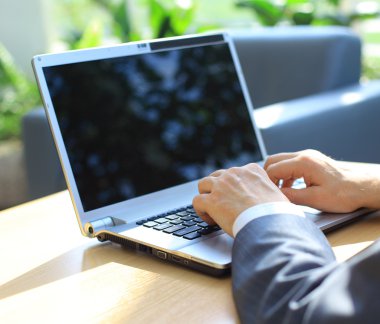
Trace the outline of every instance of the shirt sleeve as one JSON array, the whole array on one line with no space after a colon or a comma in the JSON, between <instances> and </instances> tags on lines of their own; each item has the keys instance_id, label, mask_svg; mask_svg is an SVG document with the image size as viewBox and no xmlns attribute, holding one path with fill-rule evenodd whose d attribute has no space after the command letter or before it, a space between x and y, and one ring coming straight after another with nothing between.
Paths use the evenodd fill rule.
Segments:
<instances>
[{"instance_id":1,"label":"shirt sleeve","mask_svg":"<svg viewBox=\"0 0 380 324\"><path fill-rule=\"evenodd\" d=\"M287 214L294 215L302 217L305 217L305 215L301 208L298 206L289 202L273 202L271 203L267 203L256 205L247 209L240 214L235 221L233 225L233 236L236 237L240 230L245 226L251 221L260 217L271 215L280 214Z\"/></svg>"}]
</instances>

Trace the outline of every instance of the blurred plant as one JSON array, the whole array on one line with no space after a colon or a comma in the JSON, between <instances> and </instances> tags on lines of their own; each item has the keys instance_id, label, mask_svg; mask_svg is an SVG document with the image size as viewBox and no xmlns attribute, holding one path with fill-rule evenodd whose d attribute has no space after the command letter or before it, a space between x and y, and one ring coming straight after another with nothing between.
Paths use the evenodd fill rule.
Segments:
<instances>
[{"instance_id":1,"label":"blurred plant","mask_svg":"<svg viewBox=\"0 0 380 324\"><path fill-rule=\"evenodd\" d=\"M24 113L34 107L40 104L40 99L37 86L34 81L29 80L15 65L11 56L2 44L0 44L0 140L16 138L20 135L20 120Z\"/></svg>"},{"instance_id":2,"label":"blurred plant","mask_svg":"<svg viewBox=\"0 0 380 324\"><path fill-rule=\"evenodd\" d=\"M196 7L194 1L188 0L177 1L168 5L168 1L152 0L148 0L147 2L149 9L149 19L152 32L152 37L155 38L183 35L188 31L193 21Z\"/></svg>"},{"instance_id":3,"label":"blurred plant","mask_svg":"<svg viewBox=\"0 0 380 324\"><path fill-rule=\"evenodd\" d=\"M177 0L176 2L164 0L144 0L143 3L147 11L150 32L149 35L144 35L134 27L133 18L130 13L128 1L124 0L89 0L88 5L97 8L92 8L93 11L99 12L99 8L103 14L103 18L91 19L84 28L81 26L82 22L77 23L77 27L71 26L63 38L66 44L68 49L77 49L98 46L103 44L108 40L120 42L124 42L140 40L146 37L153 38L157 38L182 35L189 31L193 23L196 6L194 0ZM73 5L72 1L67 1L65 6ZM202 31L208 29L203 26Z\"/></svg>"},{"instance_id":4,"label":"blurred plant","mask_svg":"<svg viewBox=\"0 0 380 324\"><path fill-rule=\"evenodd\" d=\"M110 39L119 42L127 42L142 39L142 34L133 29L127 0L63 0L60 4L61 15L68 17L63 27L64 33L60 36L63 40L66 49L76 49L100 46ZM41 104L38 89L34 81L28 79L15 65L11 56L5 48L0 43L0 140L20 137L20 122L23 115L31 109ZM179 0L175 2L162 0L143 0L148 9L148 17L152 38L181 35L187 32L191 26L193 21L195 10L194 0Z\"/></svg>"},{"instance_id":5,"label":"blurred plant","mask_svg":"<svg viewBox=\"0 0 380 324\"><path fill-rule=\"evenodd\" d=\"M133 31L130 17L129 12L128 4L126 0L92 0L94 4L102 8L110 18L111 32L112 36L115 37L122 42L126 42L139 39L139 35Z\"/></svg>"},{"instance_id":6,"label":"blurred plant","mask_svg":"<svg viewBox=\"0 0 380 324\"><path fill-rule=\"evenodd\" d=\"M71 41L67 41L68 49L73 50L86 48L100 46L103 42L104 33L103 32L103 25L100 20L94 19L86 26L82 33L76 33L77 36L72 35Z\"/></svg>"},{"instance_id":7,"label":"blurred plant","mask_svg":"<svg viewBox=\"0 0 380 324\"><path fill-rule=\"evenodd\" d=\"M362 77L363 81L374 80L379 80L380 78L380 57L376 56L365 56L363 57L362 70Z\"/></svg>"},{"instance_id":8,"label":"blurred plant","mask_svg":"<svg viewBox=\"0 0 380 324\"><path fill-rule=\"evenodd\" d=\"M259 22L265 26L274 26L284 22L293 25L331 25L350 26L354 21L377 17L379 14L379 5L377 1L367 1L357 3L351 11L343 10L343 0L239 0L235 2L237 7L244 8L248 8L253 11Z\"/></svg>"},{"instance_id":9,"label":"blurred plant","mask_svg":"<svg viewBox=\"0 0 380 324\"><path fill-rule=\"evenodd\" d=\"M186 33L193 22L195 10L195 5L193 0L168 1L162 0L145 0L143 3L148 11L148 16L151 38L157 38L182 35ZM118 38L121 42L125 42L142 39L144 37L133 28L132 18L129 13L128 2L124 0L115 0L111 1L105 0L92 0L97 4L103 7L110 16L112 21L112 34Z\"/></svg>"}]
</instances>

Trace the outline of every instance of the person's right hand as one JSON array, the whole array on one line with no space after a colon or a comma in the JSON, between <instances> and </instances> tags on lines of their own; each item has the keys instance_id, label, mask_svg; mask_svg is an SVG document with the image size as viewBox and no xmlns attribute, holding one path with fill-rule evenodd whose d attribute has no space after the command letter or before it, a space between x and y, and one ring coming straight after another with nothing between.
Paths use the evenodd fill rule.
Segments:
<instances>
[{"instance_id":1,"label":"person's right hand","mask_svg":"<svg viewBox=\"0 0 380 324\"><path fill-rule=\"evenodd\" d=\"M319 152L314 150L307 150L294 153L283 153L270 156L267 160L264 167L269 177L282 191L289 200L296 204L309 206L321 210L331 212L351 212L361 207L380 208L380 174L368 174L364 168L360 169L355 166L350 166L334 160ZM303 177L307 188L301 189L297 189L291 188L293 181Z\"/></svg>"}]
</instances>

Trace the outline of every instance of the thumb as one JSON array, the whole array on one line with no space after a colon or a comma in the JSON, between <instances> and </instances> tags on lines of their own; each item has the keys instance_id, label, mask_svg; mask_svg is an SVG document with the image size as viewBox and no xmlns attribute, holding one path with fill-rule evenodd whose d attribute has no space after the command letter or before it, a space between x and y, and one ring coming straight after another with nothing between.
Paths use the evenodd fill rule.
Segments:
<instances>
[{"instance_id":1,"label":"thumb","mask_svg":"<svg viewBox=\"0 0 380 324\"><path fill-rule=\"evenodd\" d=\"M281 189L282 193L293 203L299 205L303 205L316 208L315 207L315 205L317 194L315 191L317 188L313 187L309 187L304 189L297 189L286 187L282 188Z\"/></svg>"}]
</instances>

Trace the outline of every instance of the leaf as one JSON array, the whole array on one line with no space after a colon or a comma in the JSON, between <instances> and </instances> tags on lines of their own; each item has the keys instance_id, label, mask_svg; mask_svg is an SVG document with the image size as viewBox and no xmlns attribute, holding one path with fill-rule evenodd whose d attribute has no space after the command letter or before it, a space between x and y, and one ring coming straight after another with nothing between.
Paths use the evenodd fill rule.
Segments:
<instances>
[{"instance_id":1,"label":"leaf","mask_svg":"<svg viewBox=\"0 0 380 324\"><path fill-rule=\"evenodd\" d=\"M287 6L307 4L309 4L314 1L308 0L287 0L286 3Z\"/></svg>"},{"instance_id":2,"label":"leaf","mask_svg":"<svg viewBox=\"0 0 380 324\"><path fill-rule=\"evenodd\" d=\"M276 5L274 1L273 3L263 0L242 0L244 1L239 1L235 4L239 7L244 7L251 8L255 13L260 22L264 25L269 26L274 26L281 21L284 16L285 5Z\"/></svg>"},{"instance_id":3,"label":"leaf","mask_svg":"<svg viewBox=\"0 0 380 324\"><path fill-rule=\"evenodd\" d=\"M213 30L213 31L218 30L222 30L223 28L223 26L222 25L214 24L207 24L209 25L204 24L196 28L195 31L197 33L202 33L207 32Z\"/></svg>"},{"instance_id":4,"label":"leaf","mask_svg":"<svg viewBox=\"0 0 380 324\"><path fill-rule=\"evenodd\" d=\"M341 2L341 0L328 0L326 1L336 7L339 7Z\"/></svg>"},{"instance_id":5,"label":"leaf","mask_svg":"<svg viewBox=\"0 0 380 324\"><path fill-rule=\"evenodd\" d=\"M141 36L137 32L132 30L131 18L129 14L128 5L127 0L115 0L111 1L107 0L93 0L96 4L103 8L109 15L112 22L111 27L113 36L115 36L122 42L127 42L133 40L140 40Z\"/></svg>"},{"instance_id":6,"label":"leaf","mask_svg":"<svg viewBox=\"0 0 380 324\"><path fill-rule=\"evenodd\" d=\"M121 3L117 5L114 6L112 11L114 19L114 23L113 24L115 31L118 30L118 36L122 42L125 42L130 41L131 35L131 25L130 20L127 9L127 2L125 1L121 1Z\"/></svg>"},{"instance_id":7,"label":"leaf","mask_svg":"<svg viewBox=\"0 0 380 324\"><path fill-rule=\"evenodd\" d=\"M177 35L183 35L188 29L192 22L194 18L195 11L195 7L194 5L186 8L179 7L181 6L176 6L171 10L170 15L170 19L173 32Z\"/></svg>"},{"instance_id":8,"label":"leaf","mask_svg":"<svg viewBox=\"0 0 380 324\"><path fill-rule=\"evenodd\" d=\"M74 49L78 49L94 47L99 46L102 44L103 40L103 25L99 20L95 19L91 21L84 31L82 35L82 36L78 42L74 44Z\"/></svg>"},{"instance_id":9,"label":"leaf","mask_svg":"<svg viewBox=\"0 0 380 324\"><path fill-rule=\"evenodd\" d=\"M313 22L314 16L312 12L295 12L292 16L293 23L296 25L309 25Z\"/></svg>"},{"instance_id":10,"label":"leaf","mask_svg":"<svg viewBox=\"0 0 380 324\"><path fill-rule=\"evenodd\" d=\"M149 0L149 14L150 14L149 18L150 24L152 31L153 37L158 38L164 37L165 35L169 34L170 30L170 13L161 3L156 0Z\"/></svg>"}]
</instances>

